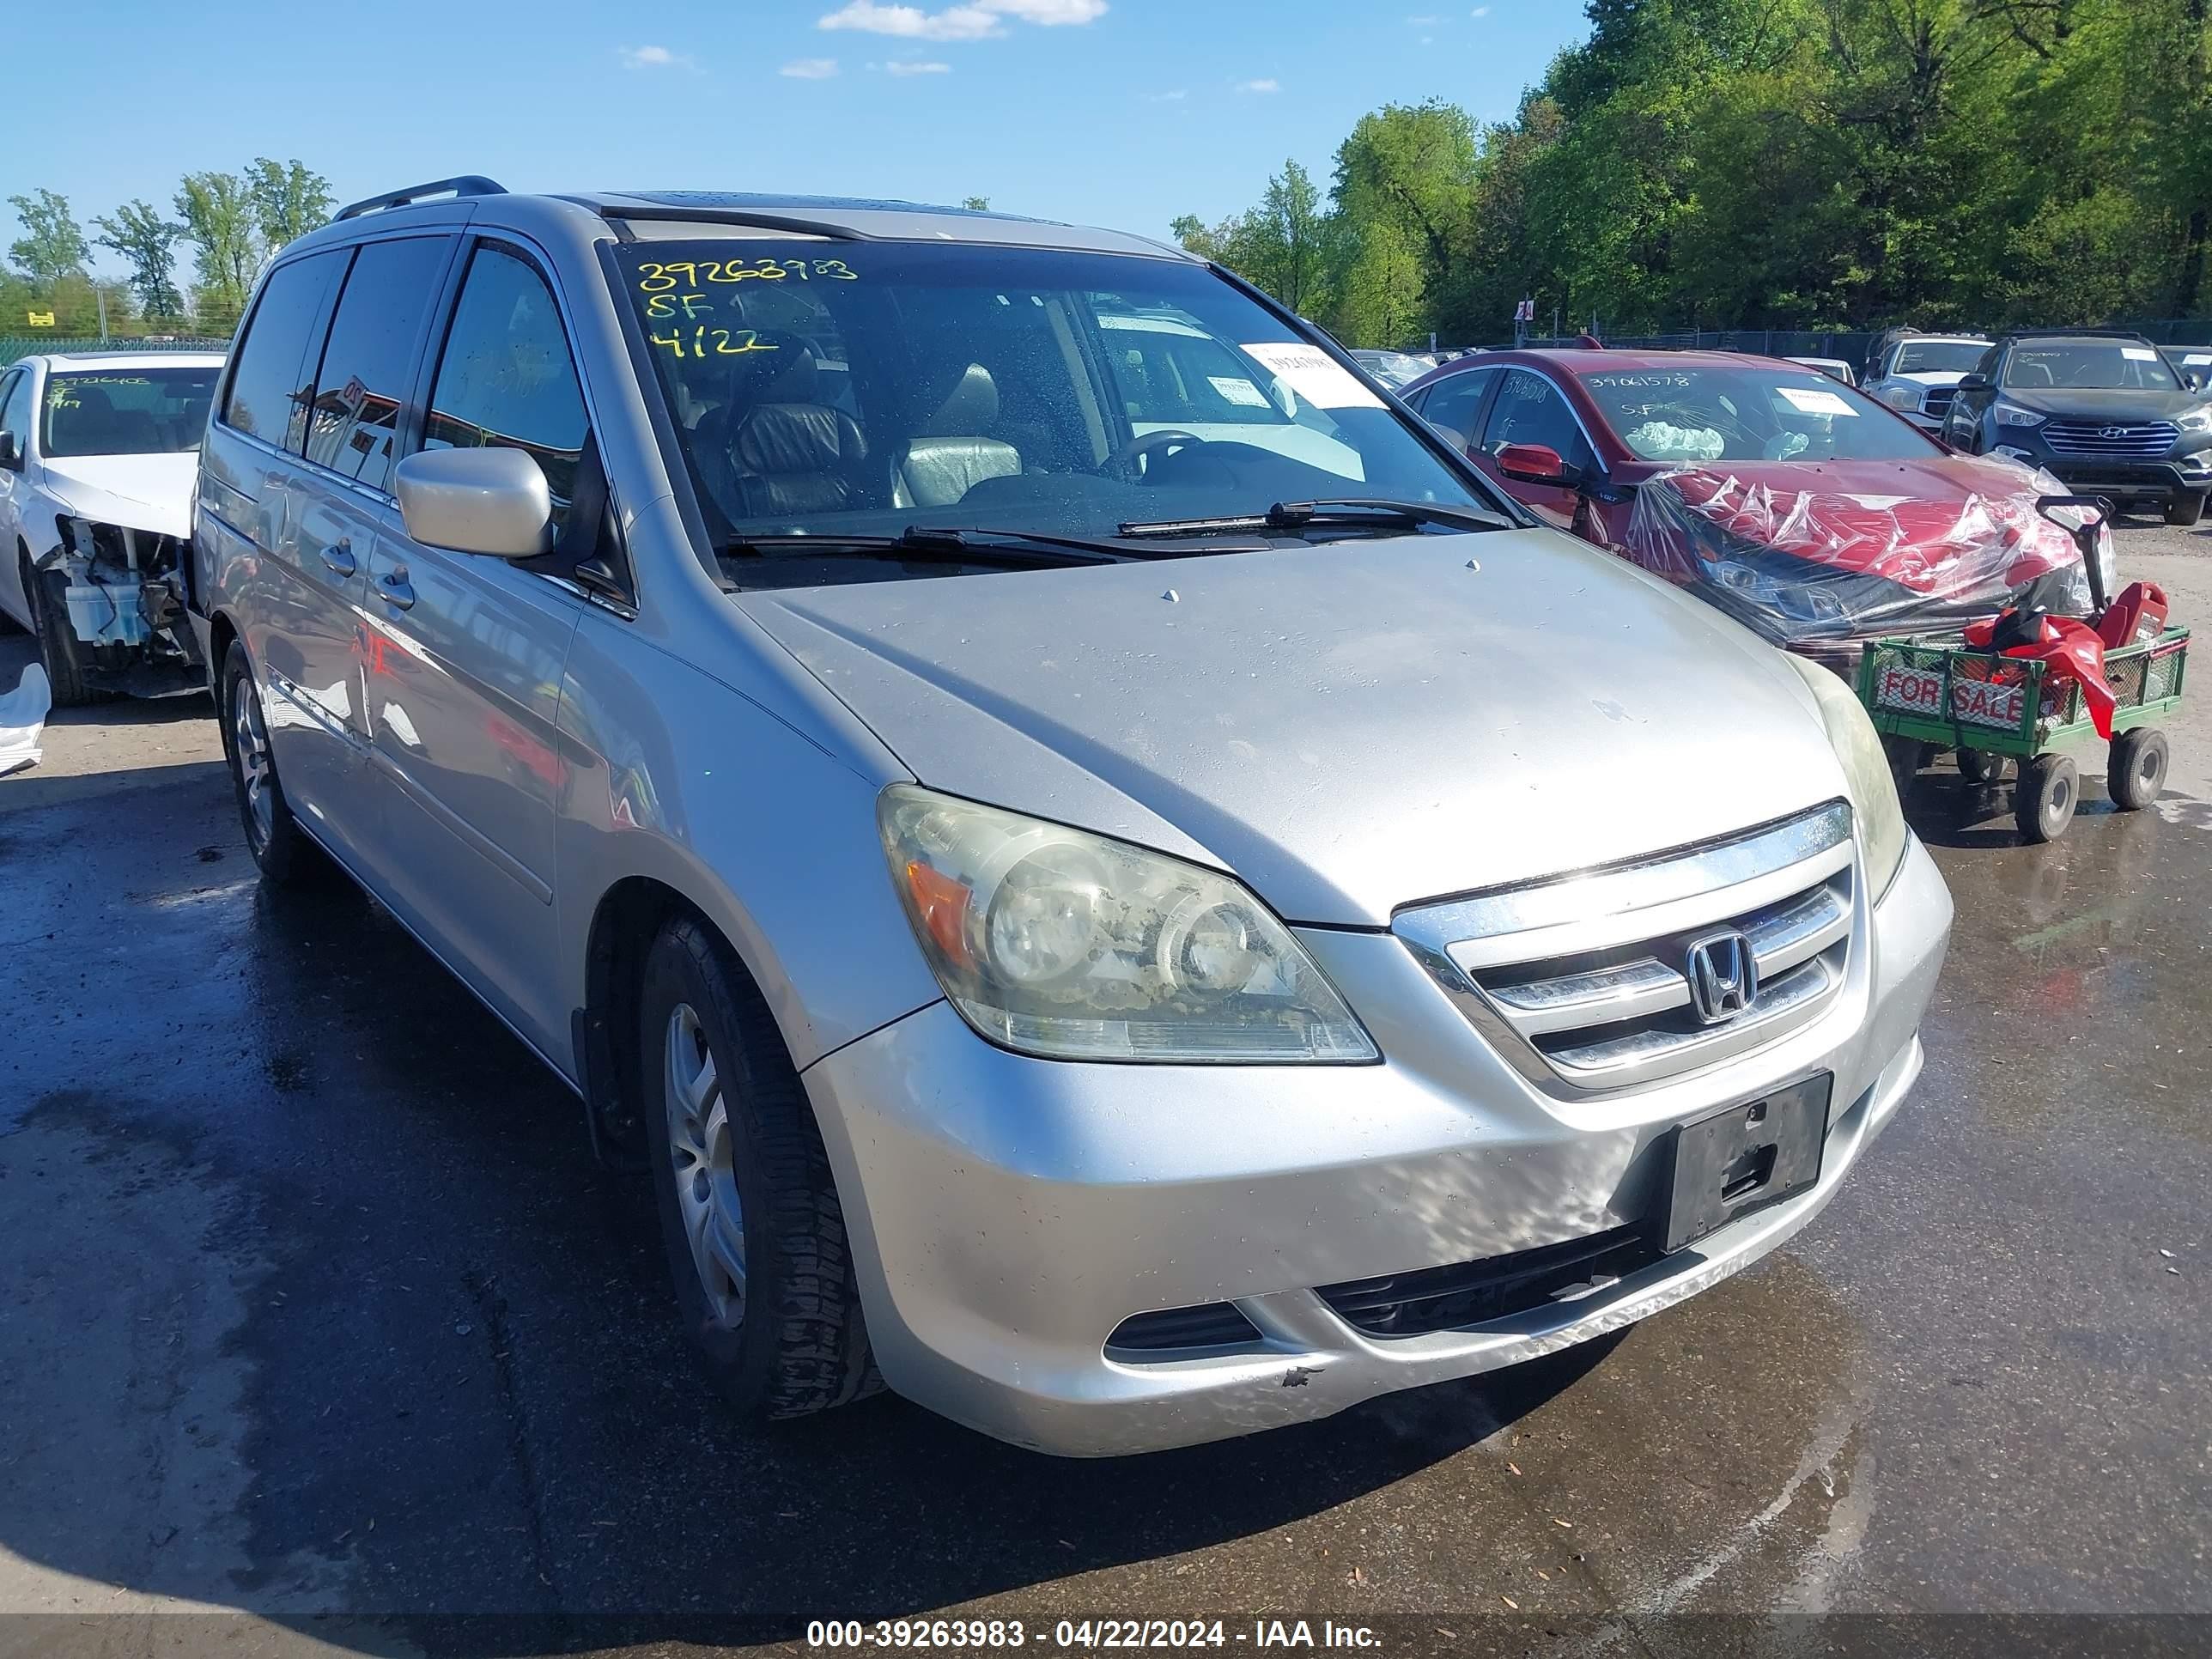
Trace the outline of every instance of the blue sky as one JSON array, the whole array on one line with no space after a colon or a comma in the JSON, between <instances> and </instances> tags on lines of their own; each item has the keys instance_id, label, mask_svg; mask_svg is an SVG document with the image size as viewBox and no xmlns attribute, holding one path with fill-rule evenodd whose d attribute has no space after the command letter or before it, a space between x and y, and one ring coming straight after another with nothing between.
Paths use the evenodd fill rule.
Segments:
<instances>
[{"instance_id":1,"label":"blue sky","mask_svg":"<svg viewBox=\"0 0 2212 1659\"><path fill-rule=\"evenodd\" d=\"M280 0L246 0L196 13L190 46L180 51L173 7L120 0L102 6L97 57L69 73L17 76L9 90L11 145L0 173L0 198L43 185L65 194L82 222L136 196L167 208L179 173L296 156L328 176L340 201L457 172L484 172L514 189L712 187L885 196L942 203L984 194L1000 209L1159 234L1184 210L1212 221L1255 201L1267 173L1293 156L1326 181L1334 148L1358 116L1386 101L1443 97L1485 118L1505 115L1557 50L1586 33L1580 0L732 0L613 5L586 0L453 0L435 9L408 0L368 9ZM0 207L0 246L17 234L12 214Z\"/></svg>"}]
</instances>

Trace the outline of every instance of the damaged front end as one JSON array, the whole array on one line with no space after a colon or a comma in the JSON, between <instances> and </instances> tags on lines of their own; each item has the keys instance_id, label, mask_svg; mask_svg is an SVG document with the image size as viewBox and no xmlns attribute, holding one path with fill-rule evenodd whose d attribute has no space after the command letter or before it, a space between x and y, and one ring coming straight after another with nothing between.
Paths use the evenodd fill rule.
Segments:
<instances>
[{"instance_id":1,"label":"damaged front end","mask_svg":"<svg viewBox=\"0 0 2212 1659\"><path fill-rule=\"evenodd\" d=\"M56 518L58 544L33 564L56 653L69 659L55 666L71 671L84 690L146 697L204 690L208 678L188 615L187 586L191 568L188 539L149 528L61 514ZM64 700L65 686L56 675L57 702Z\"/></svg>"}]
</instances>

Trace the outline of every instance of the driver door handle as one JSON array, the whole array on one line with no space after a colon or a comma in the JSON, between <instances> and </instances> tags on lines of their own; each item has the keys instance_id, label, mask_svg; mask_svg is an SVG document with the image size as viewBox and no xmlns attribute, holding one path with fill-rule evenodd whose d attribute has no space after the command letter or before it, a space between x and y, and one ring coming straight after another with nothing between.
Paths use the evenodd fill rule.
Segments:
<instances>
[{"instance_id":1,"label":"driver door handle","mask_svg":"<svg viewBox=\"0 0 2212 1659\"><path fill-rule=\"evenodd\" d=\"M342 539L335 544L324 546L319 550L321 560L332 573L343 577L351 577L357 570L357 562L350 549L349 541Z\"/></svg>"},{"instance_id":2,"label":"driver door handle","mask_svg":"<svg viewBox=\"0 0 2212 1659\"><path fill-rule=\"evenodd\" d=\"M406 570L403 566L380 578L378 584L380 597L386 604L398 611L409 610L416 602L416 595L409 580Z\"/></svg>"}]
</instances>

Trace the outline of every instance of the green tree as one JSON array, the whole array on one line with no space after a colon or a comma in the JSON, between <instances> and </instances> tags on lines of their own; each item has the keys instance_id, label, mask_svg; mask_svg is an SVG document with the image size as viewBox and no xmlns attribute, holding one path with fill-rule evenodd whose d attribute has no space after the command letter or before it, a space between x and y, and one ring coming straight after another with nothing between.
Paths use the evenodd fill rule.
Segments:
<instances>
[{"instance_id":1,"label":"green tree","mask_svg":"<svg viewBox=\"0 0 2212 1659\"><path fill-rule=\"evenodd\" d=\"M266 251L272 252L328 222L335 202L326 179L295 159L283 164L259 156L246 169L244 181L254 218Z\"/></svg>"},{"instance_id":2,"label":"green tree","mask_svg":"<svg viewBox=\"0 0 2212 1659\"><path fill-rule=\"evenodd\" d=\"M68 276L82 274L90 250L65 198L42 187L33 196L13 195L7 199L21 222L24 234L10 245L9 255L36 289L51 289Z\"/></svg>"},{"instance_id":3,"label":"green tree","mask_svg":"<svg viewBox=\"0 0 2212 1659\"><path fill-rule=\"evenodd\" d=\"M205 325L222 326L234 323L243 308L258 260L256 242L258 224L246 183L235 175L215 171L185 175L173 204L195 250L196 308Z\"/></svg>"},{"instance_id":4,"label":"green tree","mask_svg":"<svg viewBox=\"0 0 2212 1659\"><path fill-rule=\"evenodd\" d=\"M183 226L164 220L154 206L140 199L120 206L112 217L100 216L93 222L100 233L97 242L121 255L131 268L130 283L140 312L149 319L173 319L182 315L184 303L173 281L174 243L185 233Z\"/></svg>"},{"instance_id":5,"label":"green tree","mask_svg":"<svg viewBox=\"0 0 2212 1659\"><path fill-rule=\"evenodd\" d=\"M990 199L986 196L969 196L963 198L962 206L968 210L978 212L988 212L990 208Z\"/></svg>"}]
</instances>

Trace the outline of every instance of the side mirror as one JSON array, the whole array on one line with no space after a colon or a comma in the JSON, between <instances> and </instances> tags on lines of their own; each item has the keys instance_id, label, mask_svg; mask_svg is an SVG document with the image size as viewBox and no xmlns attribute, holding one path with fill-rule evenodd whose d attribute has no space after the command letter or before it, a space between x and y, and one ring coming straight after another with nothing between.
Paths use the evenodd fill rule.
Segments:
<instances>
[{"instance_id":1,"label":"side mirror","mask_svg":"<svg viewBox=\"0 0 2212 1659\"><path fill-rule=\"evenodd\" d=\"M1569 467L1556 450L1546 445L1509 443L1499 448L1494 459L1498 469L1508 477L1520 482L1562 488L1575 488L1581 481L1580 470Z\"/></svg>"},{"instance_id":2,"label":"side mirror","mask_svg":"<svg viewBox=\"0 0 2212 1659\"><path fill-rule=\"evenodd\" d=\"M2182 377L2185 386L2192 392L2201 392L2205 391L2208 385L2208 371L2202 369L2185 370ZM0 434L0 464L4 464L5 453L4 446L9 441L7 434Z\"/></svg>"},{"instance_id":3,"label":"side mirror","mask_svg":"<svg viewBox=\"0 0 2212 1659\"><path fill-rule=\"evenodd\" d=\"M511 447L429 450L405 457L395 470L395 489L406 532L410 538L430 547L512 559L529 558L546 552L552 543L551 501L544 475L536 461L524 451Z\"/></svg>"},{"instance_id":4,"label":"side mirror","mask_svg":"<svg viewBox=\"0 0 2212 1659\"><path fill-rule=\"evenodd\" d=\"M24 465L21 439L13 431L0 431L0 469L20 472Z\"/></svg>"},{"instance_id":5,"label":"side mirror","mask_svg":"<svg viewBox=\"0 0 2212 1659\"><path fill-rule=\"evenodd\" d=\"M1964 391L1986 389L1990 384L1986 377L1978 373L1966 374L1959 383L1959 390Z\"/></svg>"}]
</instances>

